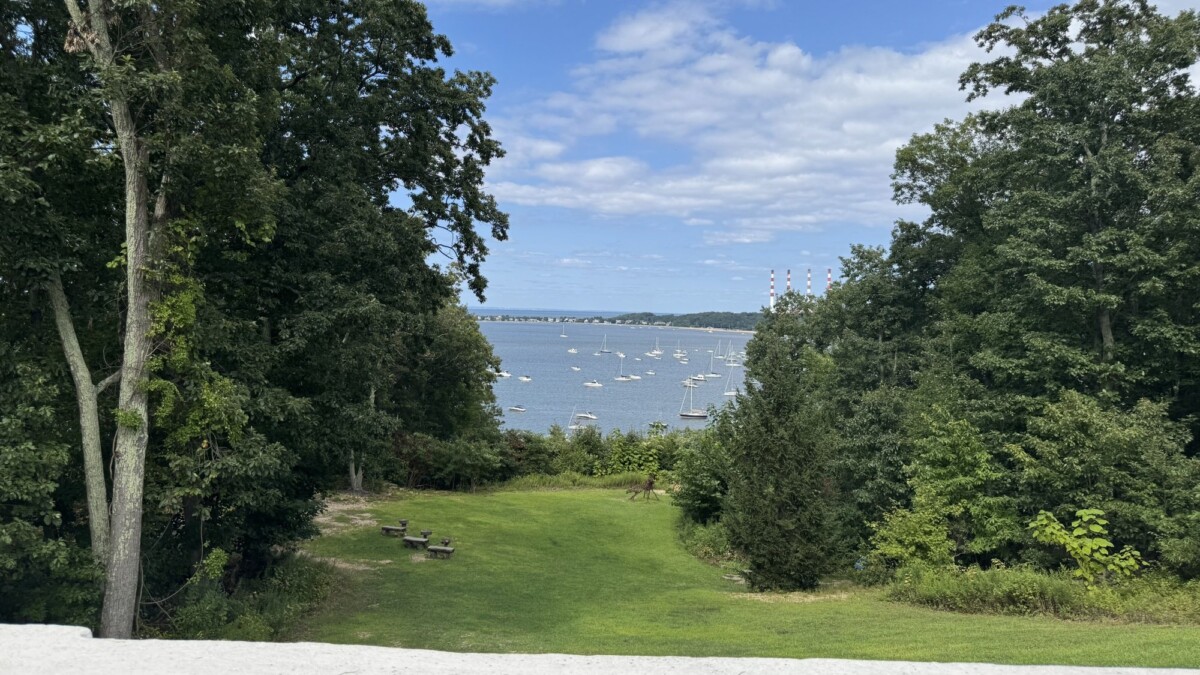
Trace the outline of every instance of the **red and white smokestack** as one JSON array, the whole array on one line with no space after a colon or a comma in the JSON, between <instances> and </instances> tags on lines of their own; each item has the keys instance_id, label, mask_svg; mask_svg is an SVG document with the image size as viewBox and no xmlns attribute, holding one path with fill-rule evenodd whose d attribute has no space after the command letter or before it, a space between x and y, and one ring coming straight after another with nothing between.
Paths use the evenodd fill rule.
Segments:
<instances>
[{"instance_id":1,"label":"red and white smokestack","mask_svg":"<svg viewBox=\"0 0 1200 675\"><path fill-rule=\"evenodd\" d=\"M832 283L832 268L827 268L827 282L826 293L830 290Z\"/></svg>"},{"instance_id":2,"label":"red and white smokestack","mask_svg":"<svg viewBox=\"0 0 1200 675\"><path fill-rule=\"evenodd\" d=\"M812 277L811 268L808 268L807 272L806 293L809 298L813 295L812 290Z\"/></svg>"},{"instance_id":3,"label":"red and white smokestack","mask_svg":"<svg viewBox=\"0 0 1200 675\"><path fill-rule=\"evenodd\" d=\"M792 289L790 268L786 273L786 292L790 293Z\"/></svg>"},{"instance_id":4,"label":"red and white smokestack","mask_svg":"<svg viewBox=\"0 0 1200 675\"><path fill-rule=\"evenodd\" d=\"M772 269L770 273L770 290L769 309L773 310L775 303L775 279L774 270Z\"/></svg>"}]
</instances>

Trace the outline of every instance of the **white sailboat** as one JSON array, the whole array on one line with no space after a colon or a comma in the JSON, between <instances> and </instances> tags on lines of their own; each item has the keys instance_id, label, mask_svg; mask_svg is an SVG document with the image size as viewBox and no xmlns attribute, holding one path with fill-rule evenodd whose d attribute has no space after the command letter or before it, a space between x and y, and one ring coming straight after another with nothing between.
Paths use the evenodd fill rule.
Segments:
<instances>
[{"instance_id":1,"label":"white sailboat","mask_svg":"<svg viewBox=\"0 0 1200 675\"><path fill-rule=\"evenodd\" d=\"M619 372L618 376L613 379L619 382L627 382L631 380L631 377L623 373L623 364L624 358L622 357L619 361Z\"/></svg>"},{"instance_id":2,"label":"white sailboat","mask_svg":"<svg viewBox=\"0 0 1200 675\"><path fill-rule=\"evenodd\" d=\"M602 345L598 353L599 354L606 354L612 351L607 348L606 335L605 334L602 341Z\"/></svg>"},{"instance_id":3,"label":"white sailboat","mask_svg":"<svg viewBox=\"0 0 1200 675\"><path fill-rule=\"evenodd\" d=\"M729 378L726 389L724 392L724 396L736 396L738 392L736 390L733 385L733 380L732 375L733 369L730 365L729 374Z\"/></svg>"},{"instance_id":4,"label":"white sailboat","mask_svg":"<svg viewBox=\"0 0 1200 675\"><path fill-rule=\"evenodd\" d=\"M568 337L566 333L565 332L565 325L564 325L561 330L559 338L566 338Z\"/></svg>"},{"instance_id":5,"label":"white sailboat","mask_svg":"<svg viewBox=\"0 0 1200 675\"><path fill-rule=\"evenodd\" d=\"M710 356L710 371L707 375L707 379L718 379L722 377L722 374L715 372L714 367L715 353Z\"/></svg>"},{"instance_id":6,"label":"white sailboat","mask_svg":"<svg viewBox=\"0 0 1200 675\"><path fill-rule=\"evenodd\" d=\"M685 392L679 412L680 417L686 419L707 419L708 415L707 411L695 408L692 399L692 388L685 388Z\"/></svg>"}]
</instances>

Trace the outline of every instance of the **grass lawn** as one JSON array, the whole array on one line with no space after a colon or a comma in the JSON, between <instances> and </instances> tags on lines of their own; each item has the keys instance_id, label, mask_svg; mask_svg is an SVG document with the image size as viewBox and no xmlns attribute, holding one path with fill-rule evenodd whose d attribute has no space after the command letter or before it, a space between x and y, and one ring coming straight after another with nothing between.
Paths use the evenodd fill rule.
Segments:
<instances>
[{"instance_id":1,"label":"grass lawn","mask_svg":"<svg viewBox=\"0 0 1200 675\"><path fill-rule=\"evenodd\" d=\"M681 549L672 526L677 512L668 500L631 502L617 489L459 494L407 494L392 500L338 505L327 517L332 526L307 548L314 555L335 560L343 570L343 581L327 605L306 620L293 639L458 651L649 655L811 657L1095 665L1200 666L1200 628L1063 621L1055 619L953 614L884 601L876 590L829 588L810 594L751 594ZM428 560L379 532L378 524L395 524L398 518L410 519L409 530L433 529L433 540L450 535L457 550L452 560Z\"/></svg>"}]
</instances>

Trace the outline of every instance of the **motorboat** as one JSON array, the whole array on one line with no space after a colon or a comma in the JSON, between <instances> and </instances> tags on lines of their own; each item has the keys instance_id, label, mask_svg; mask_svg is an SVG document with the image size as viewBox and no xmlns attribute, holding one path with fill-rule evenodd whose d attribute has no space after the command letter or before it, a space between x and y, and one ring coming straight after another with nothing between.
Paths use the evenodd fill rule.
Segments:
<instances>
[{"instance_id":1,"label":"motorboat","mask_svg":"<svg viewBox=\"0 0 1200 675\"><path fill-rule=\"evenodd\" d=\"M527 411L525 407L521 405L516 405L512 406L508 406L508 410L514 412L523 413Z\"/></svg>"},{"instance_id":2,"label":"motorboat","mask_svg":"<svg viewBox=\"0 0 1200 675\"><path fill-rule=\"evenodd\" d=\"M596 388L603 387L601 383L594 379L587 382L583 383L583 386L588 387Z\"/></svg>"}]
</instances>

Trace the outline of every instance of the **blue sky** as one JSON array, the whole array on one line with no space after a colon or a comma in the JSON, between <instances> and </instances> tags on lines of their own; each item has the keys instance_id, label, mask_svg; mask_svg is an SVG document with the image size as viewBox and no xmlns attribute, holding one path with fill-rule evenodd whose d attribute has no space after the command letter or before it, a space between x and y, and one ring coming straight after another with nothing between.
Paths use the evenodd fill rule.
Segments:
<instances>
[{"instance_id":1,"label":"blue sky","mask_svg":"<svg viewBox=\"0 0 1200 675\"><path fill-rule=\"evenodd\" d=\"M854 1L674 0L650 2L603 0L429 0L429 12L436 30L449 36L456 49L449 68L490 70L498 81L486 115L509 154L489 170L488 187L511 217L510 240L494 243L484 271L489 280L487 307L689 312L710 310L755 311L767 302L769 269L775 268L779 289L788 268L798 289L811 267L814 291L822 292L827 267L835 270L852 243L885 245L895 219L924 217L919 208L892 204L889 174L895 150L915 134L970 111L956 79L969 62L986 58L971 39L1009 0ZM1166 12L1197 7L1197 0L1158 2ZM1028 11L1042 11L1053 3L1030 0ZM1002 106L1002 98L972 105Z\"/></svg>"}]
</instances>

